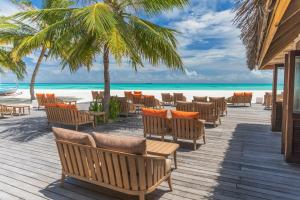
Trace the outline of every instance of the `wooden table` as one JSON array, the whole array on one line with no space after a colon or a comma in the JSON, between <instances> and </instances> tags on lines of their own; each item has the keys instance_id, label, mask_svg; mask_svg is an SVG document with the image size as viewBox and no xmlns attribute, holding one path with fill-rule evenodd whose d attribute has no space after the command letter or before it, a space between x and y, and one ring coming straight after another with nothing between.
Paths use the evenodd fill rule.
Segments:
<instances>
[{"instance_id":1,"label":"wooden table","mask_svg":"<svg viewBox=\"0 0 300 200\"><path fill-rule=\"evenodd\" d=\"M95 125L97 125L97 117L102 117L104 122L108 121L107 120L107 116L105 112L90 111L89 110L89 114L93 116L94 118Z\"/></svg>"},{"instance_id":2,"label":"wooden table","mask_svg":"<svg viewBox=\"0 0 300 200\"><path fill-rule=\"evenodd\" d=\"M166 157L166 158L173 154L174 161L175 167L176 170L177 168L177 157L176 152L179 147L179 144L174 143L157 141L153 140L147 140L147 145L146 149L148 154L156 155Z\"/></svg>"},{"instance_id":3,"label":"wooden table","mask_svg":"<svg viewBox=\"0 0 300 200\"><path fill-rule=\"evenodd\" d=\"M20 116L21 114L25 114L25 109L27 109L29 115L30 113L30 105L5 105L5 107L13 109L12 110L12 114L18 114Z\"/></svg>"}]
</instances>

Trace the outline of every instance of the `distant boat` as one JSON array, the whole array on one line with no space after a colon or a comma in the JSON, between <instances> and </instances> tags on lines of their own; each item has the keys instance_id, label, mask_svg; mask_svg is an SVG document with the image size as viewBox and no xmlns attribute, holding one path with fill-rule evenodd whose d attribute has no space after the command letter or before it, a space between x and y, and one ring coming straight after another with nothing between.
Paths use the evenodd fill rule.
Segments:
<instances>
[{"instance_id":1,"label":"distant boat","mask_svg":"<svg viewBox=\"0 0 300 200\"><path fill-rule=\"evenodd\" d=\"M10 95L15 94L18 88L19 87L14 87L10 88L0 88L0 96L6 96Z\"/></svg>"}]
</instances>

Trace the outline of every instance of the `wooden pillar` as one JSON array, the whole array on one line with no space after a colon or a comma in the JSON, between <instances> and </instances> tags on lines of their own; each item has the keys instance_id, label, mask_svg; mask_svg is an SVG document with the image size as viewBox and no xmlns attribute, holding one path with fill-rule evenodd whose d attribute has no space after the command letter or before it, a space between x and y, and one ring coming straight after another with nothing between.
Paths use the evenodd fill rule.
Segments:
<instances>
[{"instance_id":1,"label":"wooden pillar","mask_svg":"<svg viewBox=\"0 0 300 200\"><path fill-rule=\"evenodd\" d=\"M287 115L287 88L288 72L289 62L289 58L288 54L285 54L285 62L284 67L285 65L284 72L284 81L283 98L283 108L282 131L282 146L281 151L283 155L285 152L285 139L286 135Z\"/></svg>"},{"instance_id":2,"label":"wooden pillar","mask_svg":"<svg viewBox=\"0 0 300 200\"><path fill-rule=\"evenodd\" d=\"M273 76L272 93L272 108L271 121L272 131L277 131L276 126L276 105L277 89L278 72L278 67L275 65L273 69Z\"/></svg>"}]
</instances>

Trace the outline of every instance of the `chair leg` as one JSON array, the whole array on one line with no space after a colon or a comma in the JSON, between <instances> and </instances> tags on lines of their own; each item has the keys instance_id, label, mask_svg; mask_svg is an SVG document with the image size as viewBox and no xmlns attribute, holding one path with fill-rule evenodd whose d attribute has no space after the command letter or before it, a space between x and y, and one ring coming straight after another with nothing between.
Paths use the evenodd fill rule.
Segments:
<instances>
[{"instance_id":1,"label":"chair leg","mask_svg":"<svg viewBox=\"0 0 300 200\"><path fill-rule=\"evenodd\" d=\"M197 148L197 145L196 140L193 140L194 146L194 150L198 149Z\"/></svg>"},{"instance_id":2,"label":"chair leg","mask_svg":"<svg viewBox=\"0 0 300 200\"><path fill-rule=\"evenodd\" d=\"M206 136L207 135L203 134L203 141L205 145L206 143Z\"/></svg>"},{"instance_id":3,"label":"chair leg","mask_svg":"<svg viewBox=\"0 0 300 200\"><path fill-rule=\"evenodd\" d=\"M139 195L139 200L145 200L145 193L143 192L142 191Z\"/></svg>"},{"instance_id":4,"label":"chair leg","mask_svg":"<svg viewBox=\"0 0 300 200\"><path fill-rule=\"evenodd\" d=\"M219 124L221 125L222 124L221 119L220 117L219 119Z\"/></svg>"},{"instance_id":5,"label":"chair leg","mask_svg":"<svg viewBox=\"0 0 300 200\"><path fill-rule=\"evenodd\" d=\"M167 179L170 191L173 191L172 183L171 174L168 179Z\"/></svg>"},{"instance_id":6,"label":"chair leg","mask_svg":"<svg viewBox=\"0 0 300 200\"><path fill-rule=\"evenodd\" d=\"M162 135L161 140L162 141L164 141L164 135Z\"/></svg>"},{"instance_id":7,"label":"chair leg","mask_svg":"<svg viewBox=\"0 0 300 200\"><path fill-rule=\"evenodd\" d=\"M77 132L78 130L78 125L75 125L75 128Z\"/></svg>"},{"instance_id":8,"label":"chair leg","mask_svg":"<svg viewBox=\"0 0 300 200\"><path fill-rule=\"evenodd\" d=\"M65 174L62 173L61 178L61 187L65 186L64 185Z\"/></svg>"}]
</instances>

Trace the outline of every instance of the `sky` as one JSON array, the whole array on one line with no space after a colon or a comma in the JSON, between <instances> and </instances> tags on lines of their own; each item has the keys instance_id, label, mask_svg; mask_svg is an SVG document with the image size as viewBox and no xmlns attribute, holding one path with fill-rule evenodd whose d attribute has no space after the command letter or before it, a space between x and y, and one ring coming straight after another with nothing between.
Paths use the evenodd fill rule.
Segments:
<instances>
[{"instance_id":1,"label":"sky","mask_svg":"<svg viewBox=\"0 0 300 200\"><path fill-rule=\"evenodd\" d=\"M158 67L154 67L146 62L144 68L141 68L136 72L132 69L129 63L125 62L119 65L112 61L110 68L111 82L116 83L271 83L272 79L272 75L271 71L249 71L246 65L245 49L239 37L240 31L232 23L234 16L232 9L234 4L234 0L190 0L190 4L183 9L176 9L147 19L152 22L175 29L180 33L176 35L178 42L178 51L184 63L184 72L176 70L171 70L162 65ZM43 62L37 77L37 82L42 83L97 83L103 82L103 66L100 56L95 62L90 72L83 68L75 73L71 73L68 69L61 70L60 64L60 60L47 60ZM29 82L36 62L39 50L24 58L27 65L27 76L22 82ZM20 9L7 0L0 0L0 15L9 15L15 13ZM4 75L0 74L0 82L17 82L16 77L9 72ZM40 8L41 0L33 0L33 5Z\"/></svg>"}]
</instances>

